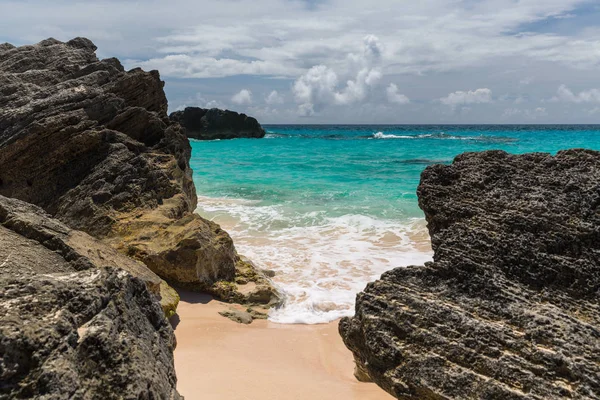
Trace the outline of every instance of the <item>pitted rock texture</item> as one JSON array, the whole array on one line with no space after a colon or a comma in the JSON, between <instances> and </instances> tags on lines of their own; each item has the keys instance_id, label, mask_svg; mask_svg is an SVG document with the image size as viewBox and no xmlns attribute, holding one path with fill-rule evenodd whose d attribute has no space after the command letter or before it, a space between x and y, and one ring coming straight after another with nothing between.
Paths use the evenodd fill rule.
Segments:
<instances>
[{"instance_id":1,"label":"pitted rock texture","mask_svg":"<svg viewBox=\"0 0 600 400\"><path fill-rule=\"evenodd\" d=\"M501 151L462 154L450 165L433 165L423 172L418 192L420 205L425 213L435 255L433 263L388 271L357 296L356 316L340 321L340 332L348 348L354 353L358 377L372 380L400 399L600 399L600 153L587 150L565 150L554 156L542 153L511 155Z\"/></svg>"},{"instance_id":2,"label":"pitted rock texture","mask_svg":"<svg viewBox=\"0 0 600 400\"><path fill-rule=\"evenodd\" d=\"M120 254L84 233L73 231L60 222L50 218L38 207L16 200L0 196L0 316L0 399L91 399L172 400L181 398L176 390L176 380L173 357L175 338L156 296L149 289L157 292L161 280L140 264ZM126 269L134 273L142 271L141 279L131 276Z\"/></svg>"},{"instance_id":3,"label":"pitted rock texture","mask_svg":"<svg viewBox=\"0 0 600 400\"><path fill-rule=\"evenodd\" d=\"M0 195L0 225L24 237L32 239L61 254L73 262L79 259L89 262L97 268L104 267L120 268L144 281L149 291L157 295L164 311L167 316L174 314L179 301L179 297L176 291L157 275L150 270L142 263L119 253L115 249L83 232L73 230L64 224L50 216L37 206L14 199L4 197Z\"/></svg>"},{"instance_id":4,"label":"pitted rock texture","mask_svg":"<svg viewBox=\"0 0 600 400\"><path fill-rule=\"evenodd\" d=\"M229 110L214 109L206 109L194 107L188 107L181 111L176 111L170 115L171 120L175 121L181 124L188 138L203 140L246 138L262 138L266 135L264 130L255 118Z\"/></svg>"},{"instance_id":5,"label":"pitted rock texture","mask_svg":"<svg viewBox=\"0 0 600 400\"><path fill-rule=\"evenodd\" d=\"M239 259L229 235L214 224L194 214L197 198L189 164L191 147L179 124L171 121L167 115L167 100L157 71L125 70L116 58L97 60L94 43L84 38L77 38L65 43L51 38L34 45L19 47L0 45L0 195L17 198L39 206L72 228L109 242L123 253L134 256L171 283L202 288L214 294L220 293L216 285L222 282L235 282Z\"/></svg>"}]
</instances>

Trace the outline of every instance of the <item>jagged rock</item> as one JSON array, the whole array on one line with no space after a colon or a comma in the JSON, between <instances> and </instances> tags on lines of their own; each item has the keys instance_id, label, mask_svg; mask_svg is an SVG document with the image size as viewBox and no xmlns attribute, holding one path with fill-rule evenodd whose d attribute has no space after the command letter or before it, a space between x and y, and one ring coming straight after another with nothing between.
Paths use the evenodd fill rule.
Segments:
<instances>
[{"instance_id":1,"label":"jagged rock","mask_svg":"<svg viewBox=\"0 0 600 400\"><path fill-rule=\"evenodd\" d=\"M119 268L144 281L149 291L158 296L162 307L168 317L175 313L179 299L178 293L156 274L148 269L144 264L118 253L115 249L83 232L73 230L59 221L51 217L40 208L31 204L15 199L11 199L0 195L0 224L20 235L37 241L45 245L54 251L59 251L70 260L83 257L97 267L108 267Z\"/></svg>"},{"instance_id":2,"label":"jagged rock","mask_svg":"<svg viewBox=\"0 0 600 400\"><path fill-rule=\"evenodd\" d=\"M188 107L181 111L174 112L170 115L170 119L181 124L189 138L201 140L229 139L240 138L262 138L266 135L264 130L255 118L229 110L211 109L205 109L194 107Z\"/></svg>"},{"instance_id":3,"label":"jagged rock","mask_svg":"<svg viewBox=\"0 0 600 400\"><path fill-rule=\"evenodd\" d=\"M177 392L173 355L175 337L155 295L148 290L158 292L161 280L144 266L118 253L113 249L84 233L73 231L32 205L0 196L0 318L0 399L156 399L173 400L181 398ZM140 275L141 279L133 277L126 271Z\"/></svg>"},{"instance_id":4,"label":"jagged rock","mask_svg":"<svg viewBox=\"0 0 600 400\"><path fill-rule=\"evenodd\" d=\"M462 154L450 165L429 166L423 173L418 191L420 205L425 213L435 255L433 263L388 271L357 296L356 316L340 321L340 333L357 362L357 375L371 379L398 399L600 399L600 153L586 150L567 150L553 156L542 153L511 155L501 151Z\"/></svg>"},{"instance_id":5,"label":"jagged rock","mask_svg":"<svg viewBox=\"0 0 600 400\"><path fill-rule=\"evenodd\" d=\"M191 147L179 124L169 121L163 83L157 71L145 72L140 69L125 71L118 59L97 60L94 43L84 38L77 38L65 43L49 38L36 45L17 47L4 45L0 47L0 183L0 195L17 198L39 206L72 228L109 242L118 249L137 258L170 283L202 288L211 287L222 281L234 283L239 258L228 234L212 223L195 214L197 199L189 162Z\"/></svg>"}]
</instances>

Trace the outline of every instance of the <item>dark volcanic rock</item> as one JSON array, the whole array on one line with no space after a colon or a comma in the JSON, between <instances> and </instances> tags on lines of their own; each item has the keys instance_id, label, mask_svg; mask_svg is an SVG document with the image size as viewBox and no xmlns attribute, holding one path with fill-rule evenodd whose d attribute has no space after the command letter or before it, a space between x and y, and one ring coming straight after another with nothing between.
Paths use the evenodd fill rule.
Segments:
<instances>
[{"instance_id":1,"label":"dark volcanic rock","mask_svg":"<svg viewBox=\"0 0 600 400\"><path fill-rule=\"evenodd\" d=\"M265 132L256 119L243 114L227 110L214 109L205 109L194 107L189 107L184 110L175 112L170 115L170 119L181 124L189 138L204 140L246 138L264 138Z\"/></svg>"},{"instance_id":2,"label":"dark volcanic rock","mask_svg":"<svg viewBox=\"0 0 600 400\"><path fill-rule=\"evenodd\" d=\"M94 43L87 39L77 38L65 43L49 38L36 45L17 47L0 45L0 195L17 198L39 206L74 229L84 231L111 244L121 252L137 258L166 280L198 288L219 295L223 292L217 284L234 281L238 272L247 268L236 253L230 236L217 225L194 214L197 199L189 162L191 147L179 124L170 121L167 115L167 100L157 71L145 72L138 68L126 72L117 59L97 60ZM259 285L271 286L266 278L256 274Z\"/></svg>"},{"instance_id":3,"label":"dark volcanic rock","mask_svg":"<svg viewBox=\"0 0 600 400\"><path fill-rule=\"evenodd\" d=\"M462 154L450 165L429 166L423 173L418 191L420 205L426 216L435 254L433 263L388 271L357 296L356 317L341 320L340 332L346 344L354 353L358 377L369 378L399 399L600 399L600 153L586 150L567 150L553 156L541 153L514 156L501 151Z\"/></svg>"},{"instance_id":4,"label":"dark volcanic rock","mask_svg":"<svg viewBox=\"0 0 600 400\"><path fill-rule=\"evenodd\" d=\"M145 275L146 283L120 268L147 269L84 233L74 232L58 221L50 218L39 208L17 200L0 196L0 324L0 399L178 399L173 358L175 340L172 329L165 317L157 299L148 289L158 289L161 280L154 276L155 286L147 284L154 279ZM118 268L106 267L115 263Z\"/></svg>"}]
</instances>

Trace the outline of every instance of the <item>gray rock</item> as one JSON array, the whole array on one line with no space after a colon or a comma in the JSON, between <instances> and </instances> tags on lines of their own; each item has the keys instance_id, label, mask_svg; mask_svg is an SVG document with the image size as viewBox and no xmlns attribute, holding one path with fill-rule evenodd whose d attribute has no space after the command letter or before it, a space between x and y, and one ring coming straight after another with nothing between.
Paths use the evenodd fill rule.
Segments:
<instances>
[{"instance_id":1,"label":"gray rock","mask_svg":"<svg viewBox=\"0 0 600 400\"><path fill-rule=\"evenodd\" d=\"M554 156L542 153L511 155L501 151L462 154L450 165L433 165L423 172L418 192L420 205L425 213L435 254L433 263L388 271L357 296L356 316L340 321L340 332L346 345L354 353L358 376L371 379L398 399L600 399L600 153L586 150L566 150Z\"/></svg>"},{"instance_id":2,"label":"gray rock","mask_svg":"<svg viewBox=\"0 0 600 400\"><path fill-rule=\"evenodd\" d=\"M76 38L66 43L50 38L35 45L17 47L6 45L0 47L0 183L0 195L17 198L39 206L71 228L85 232L110 244L122 253L138 259L167 281L219 295L218 282L234 282L241 263L230 236L217 225L194 214L197 198L189 163L191 147L179 124L170 121L166 113L168 105L158 71L125 70L116 58L98 60L95 54L96 46L86 38ZM227 299L241 299L231 289ZM269 284L268 280L262 278L255 282Z\"/></svg>"},{"instance_id":3,"label":"gray rock","mask_svg":"<svg viewBox=\"0 0 600 400\"><path fill-rule=\"evenodd\" d=\"M171 326L165 318L157 297L148 288L157 290L161 280L155 276L155 285L132 276L120 267L146 269L84 233L73 231L35 206L0 196L0 317L0 399L161 399L168 400L181 398L177 392L173 356L175 340Z\"/></svg>"},{"instance_id":4,"label":"gray rock","mask_svg":"<svg viewBox=\"0 0 600 400\"><path fill-rule=\"evenodd\" d=\"M170 115L170 119L181 124L188 138L203 140L227 139L242 138L262 138L266 135L264 130L255 118L229 110L211 109L205 109L194 107L188 107L184 110L175 112Z\"/></svg>"}]
</instances>

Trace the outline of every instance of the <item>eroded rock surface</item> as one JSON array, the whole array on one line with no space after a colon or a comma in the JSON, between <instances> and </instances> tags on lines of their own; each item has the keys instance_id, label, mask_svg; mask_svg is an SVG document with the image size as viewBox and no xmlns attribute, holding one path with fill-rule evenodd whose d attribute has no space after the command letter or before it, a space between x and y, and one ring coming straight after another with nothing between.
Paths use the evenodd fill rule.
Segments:
<instances>
[{"instance_id":1,"label":"eroded rock surface","mask_svg":"<svg viewBox=\"0 0 600 400\"><path fill-rule=\"evenodd\" d=\"M553 156L541 153L514 156L501 151L462 154L450 165L429 166L423 173L418 191L420 205L425 213L435 255L433 263L388 271L357 296L356 317L341 320L340 333L357 361L357 377L372 380L399 399L600 399L600 153L586 150L567 150Z\"/></svg>"},{"instance_id":2,"label":"eroded rock surface","mask_svg":"<svg viewBox=\"0 0 600 400\"><path fill-rule=\"evenodd\" d=\"M29 204L0 196L0 326L0 399L178 399L173 358L174 334L154 294L159 293L161 280L144 266L118 253L113 249L84 233L73 231L38 208Z\"/></svg>"},{"instance_id":3,"label":"eroded rock surface","mask_svg":"<svg viewBox=\"0 0 600 400\"><path fill-rule=\"evenodd\" d=\"M7 198L0 195L0 225L1 225L17 234L34 240L44 245L50 250L59 252L73 262L79 259L89 262L97 268L104 267L120 268L144 281L150 292L154 293L160 300L161 305L167 317L174 314L179 300L178 293L162 279L140 262L121 254L109 245L98 240L83 232L71 229L63 223L54 219L37 206L14 199ZM27 249L23 249L23 253L27 253Z\"/></svg>"},{"instance_id":4,"label":"eroded rock surface","mask_svg":"<svg viewBox=\"0 0 600 400\"><path fill-rule=\"evenodd\" d=\"M167 117L167 100L157 71L125 70L116 58L97 60L94 43L84 38L77 38L65 43L51 38L34 45L19 47L0 45L0 195L17 198L39 206L72 228L86 232L111 244L122 252L138 259L170 283L196 287L220 296L224 282L236 292L238 272L245 269L228 234L213 223L194 214L197 199L189 162L191 147L179 124ZM260 287L271 283L259 274Z\"/></svg>"},{"instance_id":5,"label":"eroded rock surface","mask_svg":"<svg viewBox=\"0 0 600 400\"><path fill-rule=\"evenodd\" d=\"M171 120L180 123L188 137L193 139L206 140L244 138L262 138L266 135L264 130L255 118L229 110L214 109L206 109L194 107L188 107L181 111L176 111L170 115Z\"/></svg>"}]
</instances>

